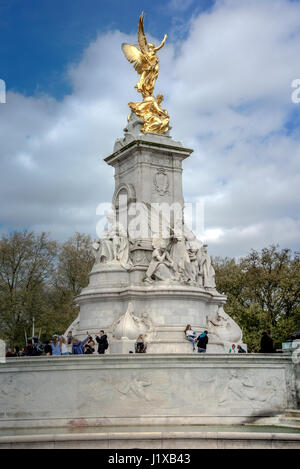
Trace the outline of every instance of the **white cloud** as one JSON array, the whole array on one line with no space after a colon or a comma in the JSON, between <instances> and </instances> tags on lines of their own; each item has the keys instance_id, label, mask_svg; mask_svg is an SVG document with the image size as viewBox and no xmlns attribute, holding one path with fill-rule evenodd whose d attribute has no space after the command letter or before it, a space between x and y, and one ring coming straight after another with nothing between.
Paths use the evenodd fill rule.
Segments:
<instances>
[{"instance_id":1,"label":"white cloud","mask_svg":"<svg viewBox=\"0 0 300 469\"><path fill-rule=\"evenodd\" d=\"M216 255L240 255L252 248L260 248L276 241L284 247L299 248L300 230L299 212L300 160L299 131L289 127L288 120L292 112L300 114L300 105L291 103L292 81L299 76L300 24L300 4L285 0L223 0L208 13L203 13L192 20L189 36L180 45L168 42L160 52L161 71L156 90L166 95L165 106L171 115L172 133L174 138L195 149L190 158L184 162L183 188L186 201L201 200L205 205L205 230L210 252ZM122 42L136 42L136 38L115 31L99 36L83 54L81 63L69 66L69 77L74 90L60 103L48 96L26 97L9 91L6 104L0 104L1 210L1 230L27 227L37 230L50 230L55 238L64 239L76 230L91 233L94 237L97 219L96 210L98 203L111 200L114 188L113 171L102 161L112 150L115 138L121 136L128 112L127 102L138 98L134 88L138 76L124 58L120 48Z\"/></svg>"},{"instance_id":2,"label":"white cloud","mask_svg":"<svg viewBox=\"0 0 300 469\"><path fill-rule=\"evenodd\" d=\"M168 6L168 7L171 11L176 10L179 12L183 12L187 10L193 3L193 0L184 0L186 1L178 0L170 0Z\"/></svg>"}]
</instances>

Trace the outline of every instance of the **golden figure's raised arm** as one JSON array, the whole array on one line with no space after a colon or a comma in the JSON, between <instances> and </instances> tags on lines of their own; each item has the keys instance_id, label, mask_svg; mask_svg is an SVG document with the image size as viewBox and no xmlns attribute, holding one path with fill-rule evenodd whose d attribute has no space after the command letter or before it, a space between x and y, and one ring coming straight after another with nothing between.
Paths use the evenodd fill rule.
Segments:
<instances>
[{"instance_id":1,"label":"golden figure's raised arm","mask_svg":"<svg viewBox=\"0 0 300 469\"><path fill-rule=\"evenodd\" d=\"M164 45L166 41L167 37L167 33L166 35L165 33L163 41L161 43L158 47L154 48L155 53L156 52L161 49Z\"/></svg>"},{"instance_id":2,"label":"golden figure's raised arm","mask_svg":"<svg viewBox=\"0 0 300 469\"><path fill-rule=\"evenodd\" d=\"M144 30L144 21L145 15L146 14L142 13L139 18L138 31L138 42L142 53L147 53L149 50L147 41L146 36Z\"/></svg>"}]
</instances>

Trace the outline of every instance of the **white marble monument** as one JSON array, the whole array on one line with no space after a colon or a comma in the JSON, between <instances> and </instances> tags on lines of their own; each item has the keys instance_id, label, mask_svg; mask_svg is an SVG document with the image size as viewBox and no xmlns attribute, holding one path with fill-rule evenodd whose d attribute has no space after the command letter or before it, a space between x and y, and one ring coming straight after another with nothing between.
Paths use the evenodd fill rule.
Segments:
<instances>
[{"instance_id":1,"label":"white marble monument","mask_svg":"<svg viewBox=\"0 0 300 469\"><path fill-rule=\"evenodd\" d=\"M128 353L140 333L146 333L149 353L169 353L192 352L192 344L185 339L184 332L185 326L189 323L198 334L207 328L209 339L208 352L227 352L232 343L242 344L242 333L239 326L222 310L227 298L216 290L215 274L207 248L184 224L184 200L182 190L182 162L193 152L166 134L162 135L141 132L143 122L132 112L123 138L117 139L113 153L104 160L115 169L115 189L112 202L115 213L108 216L107 228L93 244L95 263L91 272L89 284L76 299L81 308L75 335L84 336L86 332L95 333L102 329L109 335L109 353ZM150 327L145 331L145 317ZM123 328L123 335L119 335L121 324Z\"/></svg>"}]
</instances>

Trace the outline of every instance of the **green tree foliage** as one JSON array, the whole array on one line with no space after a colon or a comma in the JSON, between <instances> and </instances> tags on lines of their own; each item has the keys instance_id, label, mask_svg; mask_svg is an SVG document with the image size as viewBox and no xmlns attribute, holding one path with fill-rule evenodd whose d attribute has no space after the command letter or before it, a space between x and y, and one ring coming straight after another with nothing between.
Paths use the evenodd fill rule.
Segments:
<instances>
[{"instance_id":1,"label":"green tree foliage","mask_svg":"<svg viewBox=\"0 0 300 469\"><path fill-rule=\"evenodd\" d=\"M272 335L275 347L280 348L282 342L298 329L300 321L300 262L299 253L292 254L291 250L287 249L280 250L278 246L272 246L259 251L251 250L249 255L238 260L215 258L214 263L216 274L217 289L226 294L228 298L225 308L226 312L239 324L243 331L244 340L252 350L259 351L261 332L266 331Z\"/></svg>"},{"instance_id":2,"label":"green tree foliage","mask_svg":"<svg viewBox=\"0 0 300 469\"><path fill-rule=\"evenodd\" d=\"M88 284L89 274L92 268L94 262L94 258L91 252L91 240L90 236L77 233L66 242L59 246L57 268L53 280L53 284L49 296L49 302L55 312L52 323L52 330L62 334L78 315L79 309L76 303L76 297L81 291Z\"/></svg>"},{"instance_id":3,"label":"green tree foliage","mask_svg":"<svg viewBox=\"0 0 300 469\"><path fill-rule=\"evenodd\" d=\"M47 234L36 235L31 232L24 231L23 233L15 232L8 236L3 236L0 242L0 335L11 345L24 346L24 333L31 335L33 319L35 319L35 331L41 329L43 338L51 336L54 332L63 333L78 314L75 298L88 283L88 276L93 264L93 259L89 249L91 237L77 233L65 243L61 244L51 240Z\"/></svg>"},{"instance_id":4,"label":"green tree foliage","mask_svg":"<svg viewBox=\"0 0 300 469\"><path fill-rule=\"evenodd\" d=\"M24 344L24 330L31 328L33 316L37 319L48 310L48 306L45 296L45 289L47 285L51 280L54 270L54 266L57 250L57 246L55 242L50 240L47 234L35 235L31 232L24 231L23 233L14 232L9 237L3 236L0 242L0 324L2 335L11 343L18 344L22 341Z\"/></svg>"}]
</instances>

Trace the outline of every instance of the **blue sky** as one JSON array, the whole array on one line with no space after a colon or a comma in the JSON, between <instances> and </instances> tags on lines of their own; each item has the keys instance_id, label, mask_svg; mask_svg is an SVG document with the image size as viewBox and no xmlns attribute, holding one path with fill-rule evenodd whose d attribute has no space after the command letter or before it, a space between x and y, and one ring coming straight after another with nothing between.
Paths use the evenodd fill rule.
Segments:
<instances>
[{"instance_id":1,"label":"blue sky","mask_svg":"<svg viewBox=\"0 0 300 469\"><path fill-rule=\"evenodd\" d=\"M136 43L138 18L142 10L146 12L145 29L148 38L158 44L166 32L169 39L159 52L160 72L155 91L165 94L164 104L170 115L173 138L194 149L194 153L184 161L183 188L185 201L204 203L205 231L201 240L208 242L210 254L234 256L246 254L252 248L259 249L273 243L300 251L300 105L292 102L292 81L300 78L300 2L288 0L218 0L214 2L196 0L124 1L88 0L0 0L0 78L6 80L7 92L6 104L0 104L0 234L25 228L50 232L54 239L64 240L77 231L96 237L97 204L111 201L114 190L113 170L102 159L112 152L115 139L121 136L128 114L128 102L139 99L134 87L138 76L121 52L121 42Z\"/></svg>"},{"instance_id":2,"label":"blue sky","mask_svg":"<svg viewBox=\"0 0 300 469\"><path fill-rule=\"evenodd\" d=\"M0 77L6 81L8 89L14 90L29 95L46 92L59 99L71 91L65 72L66 64L79 61L85 48L101 33L116 29L128 34L136 33L139 14L143 11L147 12L147 28L153 36L162 37L166 33L181 40L188 31L184 28L191 16L196 15L201 11L209 9L214 2L206 0L200 0L180 2L175 1L174 5L180 8L174 10L171 3L156 0L152 1L136 0L125 1L121 0L0 0L0 65Z\"/></svg>"}]
</instances>

